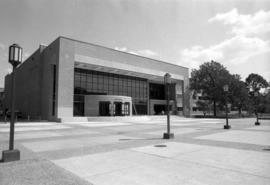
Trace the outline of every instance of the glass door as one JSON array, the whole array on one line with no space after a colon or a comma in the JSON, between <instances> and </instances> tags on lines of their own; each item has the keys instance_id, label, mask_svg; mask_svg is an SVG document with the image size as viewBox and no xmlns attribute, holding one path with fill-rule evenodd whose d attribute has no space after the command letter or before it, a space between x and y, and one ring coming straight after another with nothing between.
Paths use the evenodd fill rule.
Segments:
<instances>
[{"instance_id":1,"label":"glass door","mask_svg":"<svg viewBox=\"0 0 270 185\"><path fill-rule=\"evenodd\" d=\"M114 102L114 115L117 116L121 116L122 114L122 102Z\"/></svg>"}]
</instances>

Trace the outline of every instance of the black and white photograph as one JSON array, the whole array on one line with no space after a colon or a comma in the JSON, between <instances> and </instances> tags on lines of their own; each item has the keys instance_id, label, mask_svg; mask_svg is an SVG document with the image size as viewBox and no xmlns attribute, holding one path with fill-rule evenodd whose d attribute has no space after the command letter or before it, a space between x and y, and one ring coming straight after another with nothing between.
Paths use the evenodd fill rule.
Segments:
<instances>
[{"instance_id":1,"label":"black and white photograph","mask_svg":"<svg viewBox=\"0 0 270 185\"><path fill-rule=\"evenodd\" d=\"M0 0L0 185L270 185L270 0Z\"/></svg>"}]
</instances>

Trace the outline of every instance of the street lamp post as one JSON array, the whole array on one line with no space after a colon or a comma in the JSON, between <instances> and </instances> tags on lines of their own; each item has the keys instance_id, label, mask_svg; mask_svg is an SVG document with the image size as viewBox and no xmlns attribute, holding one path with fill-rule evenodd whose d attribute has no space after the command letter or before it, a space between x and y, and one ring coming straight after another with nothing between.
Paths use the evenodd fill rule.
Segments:
<instances>
[{"instance_id":1,"label":"street lamp post","mask_svg":"<svg viewBox=\"0 0 270 185\"><path fill-rule=\"evenodd\" d=\"M20 151L16 149L14 149L14 136L15 116L15 70L18 65L22 62L22 49L19 45L15 44L14 44L9 47L9 63L13 66L12 77L11 95L11 109L10 128L10 133L9 146L9 150L3 151L2 156L2 161L5 162L20 160Z\"/></svg>"},{"instance_id":2,"label":"street lamp post","mask_svg":"<svg viewBox=\"0 0 270 185\"><path fill-rule=\"evenodd\" d=\"M170 104L169 106L170 98L170 89L171 79L171 75L168 73L166 73L164 77L165 89L166 89L167 103L167 111L166 109L167 117L167 133L164 133L163 135L163 139L167 139L174 138L174 134L170 132Z\"/></svg>"},{"instance_id":3,"label":"street lamp post","mask_svg":"<svg viewBox=\"0 0 270 185\"><path fill-rule=\"evenodd\" d=\"M255 124L256 126L260 125L259 119L258 116L258 98L259 94L256 90L254 93L255 101L256 105L254 106L256 107L255 110L256 120Z\"/></svg>"},{"instance_id":4,"label":"street lamp post","mask_svg":"<svg viewBox=\"0 0 270 185\"><path fill-rule=\"evenodd\" d=\"M225 100L226 114L226 125L224 125L224 129L230 129L231 127L228 122L228 111L227 98L227 94L229 90L229 86L227 84L223 86L223 89L225 93Z\"/></svg>"}]
</instances>

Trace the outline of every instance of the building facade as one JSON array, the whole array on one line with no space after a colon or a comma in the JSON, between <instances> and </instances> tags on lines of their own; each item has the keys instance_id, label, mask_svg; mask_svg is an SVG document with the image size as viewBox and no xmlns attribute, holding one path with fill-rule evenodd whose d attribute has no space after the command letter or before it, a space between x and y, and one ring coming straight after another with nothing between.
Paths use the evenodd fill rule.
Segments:
<instances>
[{"instance_id":1,"label":"building facade","mask_svg":"<svg viewBox=\"0 0 270 185\"><path fill-rule=\"evenodd\" d=\"M189 99L187 88L189 84L188 72L188 68L148 58L135 55L104 47L71 39L63 37L59 37L48 46L41 46L25 61L16 69L15 86L16 84L16 110L19 110L23 115L48 120L60 120L67 117L108 116L152 115L161 114L165 111L166 100L166 96L164 84L164 75L169 72L172 77L172 83L170 86L170 109L172 114L183 115L189 115L189 101L184 101ZM11 73L5 77L5 90L7 95L5 98L5 107L10 108L10 101Z\"/></svg>"},{"instance_id":2,"label":"building facade","mask_svg":"<svg viewBox=\"0 0 270 185\"><path fill-rule=\"evenodd\" d=\"M0 119L1 117L2 116L4 115L4 88L0 88Z\"/></svg>"}]
</instances>

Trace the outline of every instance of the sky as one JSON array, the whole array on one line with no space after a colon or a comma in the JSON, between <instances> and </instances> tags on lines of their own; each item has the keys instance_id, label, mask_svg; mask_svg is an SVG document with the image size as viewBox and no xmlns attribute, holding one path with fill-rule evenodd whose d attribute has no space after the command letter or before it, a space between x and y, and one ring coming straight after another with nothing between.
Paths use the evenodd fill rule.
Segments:
<instances>
[{"instance_id":1,"label":"sky","mask_svg":"<svg viewBox=\"0 0 270 185\"><path fill-rule=\"evenodd\" d=\"M256 73L262 76L269 82L270 78L270 0L0 0L0 87L4 87L4 76L10 72L12 67L8 62L8 47L14 43L18 43L23 49L23 59L27 58L42 44L48 45L59 36L63 36L108 47L127 52L172 63L192 69L196 69L205 62L213 60L222 64L233 74L240 74L243 81L251 73Z\"/></svg>"}]
</instances>

